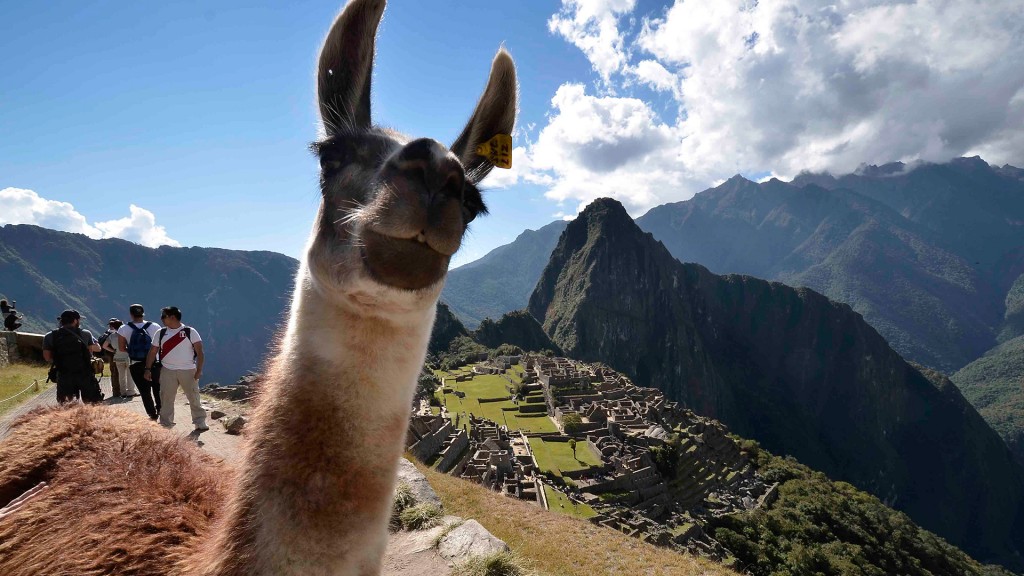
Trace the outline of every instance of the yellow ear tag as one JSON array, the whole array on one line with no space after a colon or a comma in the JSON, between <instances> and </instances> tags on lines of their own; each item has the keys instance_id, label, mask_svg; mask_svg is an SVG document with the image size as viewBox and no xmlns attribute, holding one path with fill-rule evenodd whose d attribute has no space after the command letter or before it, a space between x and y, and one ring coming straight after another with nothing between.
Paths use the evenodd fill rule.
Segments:
<instances>
[{"instance_id":1,"label":"yellow ear tag","mask_svg":"<svg viewBox=\"0 0 1024 576\"><path fill-rule=\"evenodd\" d=\"M505 134L497 134L488 141L479 145L476 149L477 154L484 157L498 168L509 169L512 167L512 139L511 135Z\"/></svg>"}]
</instances>

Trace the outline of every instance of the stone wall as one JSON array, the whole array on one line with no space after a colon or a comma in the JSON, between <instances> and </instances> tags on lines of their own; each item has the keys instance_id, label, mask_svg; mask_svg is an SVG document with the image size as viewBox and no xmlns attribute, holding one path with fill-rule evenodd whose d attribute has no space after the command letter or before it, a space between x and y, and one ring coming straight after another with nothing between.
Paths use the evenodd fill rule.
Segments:
<instances>
[{"instance_id":1,"label":"stone wall","mask_svg":"<svg viewBox=\"0 0 1024 576\"><path fill-rule=\"evenodd\" d=\"M16 332L0 331L0 368L4 368L17 359ZM12 351L14 357L12 359Z\"/></svg>"},{"instance_id":2,"label":"stone wall","mask_svg":"<svg viewBox=\"0 0 1024 576\"><path fill-rule=\"evenodd\" d=\"M18 332L0 331L0 367L5 367L12 363L23 362L43 363L42 349L43 335Z\"/></svg>"},{"instance_id":3,"label":"stone wall","mask_svg":"<svg viewBox=\"0 0 1024 576\"><path fill-rule=\"evenodd\" d=\"M437 469L442 472L447 472L457 465L459 458L469 445L469 440L465 430L459 429L455 434L450 437L450 441L442 452L442 456L437 465Z\"/></svg>"},{"instance_id":4,"label":"stone wall","mask_svg":"<svg viewBox=\"0 0 1024 576\"><path fill-rule=\"evenodd\" d=\"M407 449L421 462L427 462L436 454L440 451L442 446L447 438L454 430L450 421L446 421L442 427L435 432L426 435Z\"/></svg>"},{"instance_id":5,"label":"stone wall","mask_svg":"<svg viewBox=\"0 0 1024 576\"><path fill-rule=\"evenodd\" d=\"M16 332L16 346L20 362L33 362L40 363L44 362L42 350L44 335L21 332Z\"/></svg>"}]
</instances>

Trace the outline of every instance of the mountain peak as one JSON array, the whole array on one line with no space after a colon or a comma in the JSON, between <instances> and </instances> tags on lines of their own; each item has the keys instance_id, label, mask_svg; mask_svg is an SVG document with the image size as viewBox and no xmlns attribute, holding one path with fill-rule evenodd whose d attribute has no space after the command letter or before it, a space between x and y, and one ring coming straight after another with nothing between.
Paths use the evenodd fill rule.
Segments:
<instances>
[{"instance_id":1,"label":"mountain peak","mask_svg":"<svg viewBox=\"0 0 1024 576\"><path fill-rule=\"evenodd\" d=\"M608 197L603 197L593 200L580 214L577 219L589 220L597 216L602 216L607 217L607 215L616 216L624 216L629 218L628 214L624 207L618 200Z\"/></svg>"}]
</instances>

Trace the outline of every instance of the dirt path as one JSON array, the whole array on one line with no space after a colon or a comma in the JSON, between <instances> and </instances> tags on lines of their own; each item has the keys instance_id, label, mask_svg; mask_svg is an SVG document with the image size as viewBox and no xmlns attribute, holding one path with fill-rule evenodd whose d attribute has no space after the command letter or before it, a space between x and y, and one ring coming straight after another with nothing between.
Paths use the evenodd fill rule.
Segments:
<instances>
[{"instance_id":1,"label":"dirt path","mask_svg":"<svg viewBox=\"0 0 1024 576\"><path fill-rule=\"evenodd\" d=\"M178 423L170 432L192 439L203 449L220 458L233 463L238 461L241 437L227 434L221 424L215 421L208 421L209 431L194 434L190 420L187 400L179 391L175 404L175 413ZM37 407L56 405L56 392L54 386L19 406L0 419L0 440L9 432L9 424L20 416ZM115 409L132 411L145 416L145 411L140 397L137 396L129 400L111 398L110 377L104 377L101 381L101 386L107 398L103 403Z\"/></svg>"}]
</instances>

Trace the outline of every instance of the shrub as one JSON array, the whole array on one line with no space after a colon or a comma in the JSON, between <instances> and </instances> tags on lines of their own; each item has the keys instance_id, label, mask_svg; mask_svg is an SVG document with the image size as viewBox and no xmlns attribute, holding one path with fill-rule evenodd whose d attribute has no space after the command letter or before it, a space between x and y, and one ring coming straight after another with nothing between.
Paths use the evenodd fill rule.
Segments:
<instances>
[{"instance_id":1,"label":"shrub","mask_svg":"<svg viewBox=\"0 0 1024 576\"><path fill-rule=\"evenodd\" d=\"M500 552L482 556L475 556L456 566L452 572L452 576L530 576L534 573L526 567L522 559L510 552Z\"/></svg>"},{"instance_id":2,"label":"shrub","mask_svg":"<svg viewBox=\"0 0 1024 576\"><path fill-rule=\"evenodd\" d=\"M393 504L392 514L389 523L389 529L392 531L397 531L401 529L403 524L401 518L402 512L416 505L416 500L410 487L405 482L400 482L396 488Z\"/></svg>"},{"instance_id":3,"label":"shrub","mask_svg":"<svg viewBox=\"0 0 1024 576\"><path fill-rule=\"evenodd\" d=\"M436 505L428 503L421 503L405 509L400 512L399 517L402 526L408 530L418 530L428 528L438 524L443 514L441 508Z\"/></svg>"}]
</instances>

